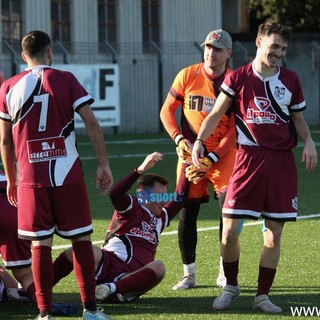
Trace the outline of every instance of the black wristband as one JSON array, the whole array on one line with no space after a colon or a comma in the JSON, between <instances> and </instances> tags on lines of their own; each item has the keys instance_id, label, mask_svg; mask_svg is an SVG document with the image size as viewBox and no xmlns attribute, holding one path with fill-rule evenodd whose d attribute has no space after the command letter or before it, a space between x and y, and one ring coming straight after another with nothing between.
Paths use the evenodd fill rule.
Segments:
<instances>
[{"instance_id":1,"label":"black wristband","mask_svg":"<svg viewBox=\"0 0 320 320\"><path fill-rule=\"evenodd\" d=\"M197 139L199 138L195 139L196 142L198 140L199 142L200 140L203 145L203 140L201 139Z\"/></svg>"}]
</instances>

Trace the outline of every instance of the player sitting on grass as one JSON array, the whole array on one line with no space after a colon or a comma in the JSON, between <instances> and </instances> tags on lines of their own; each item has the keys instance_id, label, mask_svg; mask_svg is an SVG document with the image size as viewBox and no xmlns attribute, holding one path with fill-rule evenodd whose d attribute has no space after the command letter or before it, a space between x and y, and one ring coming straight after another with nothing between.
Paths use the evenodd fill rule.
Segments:
<instances>
[{"instance_id":1,"label":"player sitting on grass","mask_svg":"<svg viewBox=\"0 0 320 320\"><path fill-rule=\"evenodd\" d=\"M106 237L104 245L101 249L93 245L96 271L96 299L108 302L130 302L153 288L162 280L165 274L164 264L160 261L154 260L161 233L183 206L185 197L189 189L189 183L183 174L178 182L174 196L170 202L164 201L168 199L167 187L168 181L161 176L153 174L142 175L164 158L158 151L148 155L139 167L123 178L114 186L110 193L110 198L115 209ZM54 263L55 275L55 283L70 273L73 267L72 260L72 250L70 249L61 253ZM127 193L137 180L137 197Z\"/></svg>"}]
</instances>

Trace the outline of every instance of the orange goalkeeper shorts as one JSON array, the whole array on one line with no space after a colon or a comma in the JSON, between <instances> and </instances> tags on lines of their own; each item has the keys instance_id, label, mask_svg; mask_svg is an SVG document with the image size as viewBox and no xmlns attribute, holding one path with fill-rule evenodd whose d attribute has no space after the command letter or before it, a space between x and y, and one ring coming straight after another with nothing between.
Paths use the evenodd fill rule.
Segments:
<instances>
[{"instance_id":1,"label":"orange goalkeeper shorts","mask_svg":"<svg viewBox=\"0 0 320 320\"><path fill-rule=\"evenodd\" d=\"M188 202L197 202L199 201L203 203L209 201L209 186L210 184L218 197L222 194L226 193L227 186L234 167L235 157L237 149L234 147L224 156L216 163L213 164L207 172L203 179L197 184L190 183L190 190L188 198ZM181 169L181 163L180 158L177 165L177 180L178 182Z\"/></svg>"}]
</instances>

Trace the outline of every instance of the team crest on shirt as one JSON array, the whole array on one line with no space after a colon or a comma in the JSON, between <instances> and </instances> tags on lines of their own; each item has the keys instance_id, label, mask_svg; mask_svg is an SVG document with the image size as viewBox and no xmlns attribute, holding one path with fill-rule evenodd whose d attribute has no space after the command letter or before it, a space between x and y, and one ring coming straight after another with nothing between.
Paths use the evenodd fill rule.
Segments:
<instances>
[{"instance_id":1,"label":"team crest on shirt","mask_svg":"<svg viewBox=\"0 0 320 320\"><path fill-rule=\"evenodd\" d=\"M286 88L282 87L275 86L275 90L274 93L275 97L279 100L283 99L285 95L285 89Z\"/></svg>"}]
</instances>

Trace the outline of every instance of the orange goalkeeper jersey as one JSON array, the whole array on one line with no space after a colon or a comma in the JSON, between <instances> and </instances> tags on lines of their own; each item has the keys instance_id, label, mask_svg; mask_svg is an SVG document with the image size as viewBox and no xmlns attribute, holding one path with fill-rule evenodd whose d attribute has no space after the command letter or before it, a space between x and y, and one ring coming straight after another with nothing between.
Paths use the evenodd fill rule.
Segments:
<instances>
[{"instance_id":1,"label":"orange goalkeeper jersey","mask_svg":"<svg viewBox=\"0 0 320 320\"><path fill-rule=\"evenodd\" d=\"M204 68L204 63L198 63L182 69L177 75L171 87L160 113L161 120L166 130L173 140L180 132L187 139L193 143L196 138L202 123L205 118L212 109L218 96L220 87L226 74L231 70L226 68L225 73L218 77L210 77L206 72ZM230 149L236 145L236 134L233 114L229 109L227 113L223 115L217 127L207 139L204 143L207 152L213 152L219 158L225 155ZM174 114L181 104L182 108L181 119L181 127L179 127Z\"/></svg>"}]
</instances>

